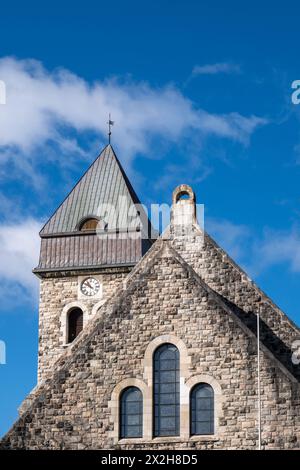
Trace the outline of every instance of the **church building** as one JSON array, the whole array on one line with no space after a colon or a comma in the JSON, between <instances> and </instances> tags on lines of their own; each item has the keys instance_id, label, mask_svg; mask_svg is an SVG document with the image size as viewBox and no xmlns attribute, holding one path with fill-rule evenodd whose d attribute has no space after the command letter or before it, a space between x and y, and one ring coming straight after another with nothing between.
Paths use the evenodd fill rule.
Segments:
<instances>
[{"instance_id":1,"label":"church building","mask_svg":"<svg viewBox=\"0 0 300 470\"><path fill-rule=\"evenodd\" d=\"M196 216L196 196L191 187L183 184L176 188L170 198L172 204L169 227L158 237L112 147L108 144L40 231L41 245L39 262L33 271L40 281L38 383L20 406L18 420L0 442L0 449L134 449L138 450L249 449L300 449L300 366L293 358L293 343L300 339L299 329L255 284L247 275L205 231Z\"/></svg>"}]
</instances>

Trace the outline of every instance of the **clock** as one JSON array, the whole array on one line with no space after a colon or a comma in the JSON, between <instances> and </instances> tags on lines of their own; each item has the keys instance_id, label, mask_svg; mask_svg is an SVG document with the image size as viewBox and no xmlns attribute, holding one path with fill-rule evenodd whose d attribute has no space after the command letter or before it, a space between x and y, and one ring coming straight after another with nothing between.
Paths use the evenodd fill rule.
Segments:
<instances>
[{"instance_id":1,"label":"clock","mask_svg":"<svg viewBox=\"0 0 300 470\"><path fill-rule=\"evenodd\" d=\"M89 277L84 280L81 285L81 292L86 296L93 296L97 294L100 289L100 284L98 280L92 277Z\"/></svg>"}]
</instances>

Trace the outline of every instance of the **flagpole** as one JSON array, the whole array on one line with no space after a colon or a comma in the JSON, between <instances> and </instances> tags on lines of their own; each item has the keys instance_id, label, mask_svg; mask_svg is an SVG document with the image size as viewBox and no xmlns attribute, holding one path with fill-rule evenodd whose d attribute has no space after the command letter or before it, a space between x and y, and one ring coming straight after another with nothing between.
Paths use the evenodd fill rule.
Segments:
<instances>
[{"instance_id":1,"label":"flagpole","mask_svg":"<svg viewBox=\"0 0 300 470\"><path fill-rule=\"evenodd\" d=\"M258 407L258 450L261 450L261 391L260 364L260 321L259 310L257 313L257 385Z\"/></svg>"}]
</instances>

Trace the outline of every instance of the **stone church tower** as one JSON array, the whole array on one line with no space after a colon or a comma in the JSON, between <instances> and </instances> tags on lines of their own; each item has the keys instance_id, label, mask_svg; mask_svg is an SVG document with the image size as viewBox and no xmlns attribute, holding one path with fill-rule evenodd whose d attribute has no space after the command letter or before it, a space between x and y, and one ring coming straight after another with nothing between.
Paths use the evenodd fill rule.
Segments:
<instances>
[{"instance_id":1,"label":"stone church tower","mask_svg":"<svg viewBox=\"0 0 300 470\"><path fill-rule=\"evenodd\" d=\"M299 329L248 277L197 223L195 194L189 186L181 185L173 193L170 225L163 235L157 238L141 205L112 148L109 144L87 171L41 230L41 250L39 264L34 271L41 281L39 324L39 361L38 384L22 404L18 421L0 442L0 448L35 449L256 449L259 443L258 402L260 389L261 429L261 447L267 449L300 449L300 366L292 359L294 342L300 339ZM260 364L257 357L257 315L260 319Z\"/></svg>"},{"instance_id":2,"label":"stone church tower","mask_svg":"<svg viewBox=\"0 0 300 470\"><path fill-rule=\"evenodd\" d=\"M150 224L144 210L111 146L109 144L94 162L41 230L41 247L39 265L32 271L41 279L39 319L39 360L38 377L40 382L53 372L53 364L69 345L76 331L69 331L70 315L74 317L73 328L81 330L102 305L122 283L130 271L151 246Z\"/></svg>"}]
</instances>

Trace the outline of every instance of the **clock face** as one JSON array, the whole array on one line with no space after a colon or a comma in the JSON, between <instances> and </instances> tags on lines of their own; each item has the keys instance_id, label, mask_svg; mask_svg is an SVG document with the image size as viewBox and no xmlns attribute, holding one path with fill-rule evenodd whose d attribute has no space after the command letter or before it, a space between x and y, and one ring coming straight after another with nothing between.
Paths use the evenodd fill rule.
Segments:
<instances>
[{"instance_id":1,"label":"clock face","mask_svg":"<svg viewBox=\"0 0 300 470\"><path fill-rule=\"evenodd\" d=\"M92 277L89 277L82 282L81 286L81 290L84 295L88 296L92 296L98 293L98 292L100 288L100 284L98 280Z\"/></svg>"}]
</instances>

